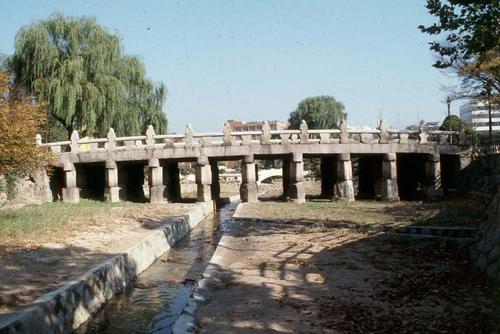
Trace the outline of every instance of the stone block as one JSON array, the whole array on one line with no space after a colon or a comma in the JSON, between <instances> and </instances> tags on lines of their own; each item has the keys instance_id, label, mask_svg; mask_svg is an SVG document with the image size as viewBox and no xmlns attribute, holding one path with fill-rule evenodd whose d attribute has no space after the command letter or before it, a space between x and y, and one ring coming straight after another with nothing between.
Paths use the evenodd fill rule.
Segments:
<instances>
[{"instance_id":1,"label":"stone block","mask_svg":"<svg viewBox=\"0 0 500 334\"><path fill-rule=\"evenodd\" d=\"M208 202L212 200L211 193L211 186L208 184L198 184L197 187L197 201L200 202Z\"/></svg>"},{"instance_id":2,"label":"stone block","mask_svg":"<svg viewBox=\"0 0 500 334\"><path fill-rule=\"evenodd\" d=\"M253 203L258 202L258 187L256 182L251 182L247 183L242 183L240 186L240 197L242 202L246 202Z\"/></svg>"},{"instance_id":3,"label":"stone block","mask_svg":"<svg viewBox=\"0 0 500 334\"><path fill-rule=\"evenodd\" d=\"M294 182L289 184L289 197L293 202L298 203L305 203L305 192L304 187L302 182Z\"/></svg>"},{"instance_id":4,"label":"stone block","mask_svg":"<svg viewBox=\"0 0 500 334\"><path fill-rule=\"evenodd\" d=\"M120 187L115 186L113 187L105 187L105 197L106 201L113 203L121 201L120 200Z\"/></svg>"},{"instance_id":5,"label":"stone block","mask_svg":"<svg viewBox=\"0 0 500 334\"><path fill-rule=\"evenodd\" d=\"M76 187L71 187L69 188L63 188L62 191L63 201L67 203L78 203L80 199L80 189Z\"/></svg>"},{"instance_id":6,"label":"stone block","mask_svg":"<svg viewBox=\"0 0 500 334\"><path fill-rule=\"evenodd\" d=\"M351 180L344 180L346 181L337 182L335 185L335 195L338 199L350 201L354 201L355 196L354 195L354 190L353 181Z\"/></svg>"},{"instance_id":7,"label":"stone block","mask_svg":"<svg viewBox=\"0 0 500 334\"><path fill-rule=\"evenodd\" d=\"M161 203L165 201L163 196L164 192L165 186L150 186L149 189L149 199L150 203Z\"/></svg>"}]
</instances>

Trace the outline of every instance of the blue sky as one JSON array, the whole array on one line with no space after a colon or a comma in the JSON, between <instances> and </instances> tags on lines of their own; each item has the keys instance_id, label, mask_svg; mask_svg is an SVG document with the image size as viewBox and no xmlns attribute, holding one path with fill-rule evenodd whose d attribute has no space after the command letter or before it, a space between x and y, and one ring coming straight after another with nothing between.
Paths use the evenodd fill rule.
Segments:
<instances>
[{"instance_id":1,"label":"blue sky","mask_svg":"<svg viewBox=\"0 0 500 334\"><path fill-rule=\"evenodd\" d=\"M270 119L287 120L289 114L304 97L330 94L345 104L350 125L375 125L380 116L391 126L402 126L416 123L418 117L427 121L442 120L446 111L444 86L456 85L457 81L432 67L433 56L428 47L429 38L416 29L419 24L428 24L433 20L425 10L425 0L291 1L124 1L22 1L0 0L2 29L0 35L0 53L13 53L15 36L19 28L34 21L46 18L56 10L70 16L84 15L97 17L98 22L122 37L125 52L139 56L146 66L148 74L153 80L164 82L168 90L165 111L169 120L169 131L183 131L185 124L191 122L195 131L221 130L225 119L257 120ZM458 112L458 102L451 107L453 112Z\"/></svg>"}]
</instances>

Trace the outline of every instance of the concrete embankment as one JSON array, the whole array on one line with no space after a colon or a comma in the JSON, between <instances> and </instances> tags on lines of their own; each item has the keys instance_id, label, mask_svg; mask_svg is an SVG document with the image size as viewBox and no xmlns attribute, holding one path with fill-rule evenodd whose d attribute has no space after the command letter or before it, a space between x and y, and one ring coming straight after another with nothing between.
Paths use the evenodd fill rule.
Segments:
<instances>
[{"instance_id":1,"label":"concrete embankment","mask_svg":"<svg viewBox=\"0 0 500 334\"><path fill-rule=\"evenodd\" d=\"M94 267L81 277L66 284L57 290L42 296L30 306L24 309L5 316L0 322L0 333L64 333L71 332L84 322L115 294L127 287L136 277L189 232L194 227L203 220L205 216L213 211L213 202L200 203L186 215L173 219L161 229L153 233L125 252L110 259Z\"/></svg>"}]
</instances>

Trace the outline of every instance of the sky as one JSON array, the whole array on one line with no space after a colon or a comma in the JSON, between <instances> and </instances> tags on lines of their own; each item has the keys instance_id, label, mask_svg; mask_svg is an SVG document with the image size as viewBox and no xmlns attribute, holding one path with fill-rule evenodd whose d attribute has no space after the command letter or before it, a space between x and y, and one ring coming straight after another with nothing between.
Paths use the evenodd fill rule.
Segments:
<instances>
[{"instance_id":1,"label":"sky","mask_svg":"<svg viewBox=\"0 0 500 334\"><path fill-rule=\"evenodd\" d=\"M145 65L149 77L166 85L168 92L164 110L169 121L169 131L183 132L186 124L191 123L195 131L220 131L227 119L247 120L286 120L302 99L312 96L329 95L345 104L349 126L375 126L382 117L390 127L403 127L416 123L420 119L427 121L441 121L446 116L445 87L456 85L458 80L432 67L434 57L427 44L433 39L417 30L417 25L433 23L433 18L426 12L424 0L292 1L235 0L231 1L175 1L153 0L145 1L117 0L62 1L36 0L0 0L0 53L13 54L16 32L23 26L47 18L55 11L71 16L92 16L110 31L121 36L125 53L137 55ZM452 105L452 113L458 113L458 102Z\"/></svg>"}]
</instances>

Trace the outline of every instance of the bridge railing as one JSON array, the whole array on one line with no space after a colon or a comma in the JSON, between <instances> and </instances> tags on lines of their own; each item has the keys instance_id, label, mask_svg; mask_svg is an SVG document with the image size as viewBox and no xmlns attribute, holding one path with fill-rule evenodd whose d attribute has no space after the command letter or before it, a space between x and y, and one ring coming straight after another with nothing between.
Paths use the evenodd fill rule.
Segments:
<instances>
[{"instance_id":1,"label":"bridge railing","mask_svg":"<svg viewBox=\"0 0 500 334\"><path fill-rule=\"evenodd\" d=\"M354 129L349 129L346 122L342 121L339 129L308 129L307 123L303 120L299 130L271 130L269 124L265 121L262 130L241 132L231 131L230 126L226 123L222 132L216 132L194 133L191 125L187 125L185 133L181 134L176 133L156 135L152 126L148 127L145 135L122 137L116 137L114 130L110 129L106 138L86 138L80 139L77 131L73 132L69 141L43 143L40 134L36 138L37 144L50 147L54 153L72 153L143 149L168 148L190 148L199 147L268 144L286 145L305 144L347 144L351 143L376 144L398 143L403 144L413 143L424 144L465 144L464 139L461 133L454 131L434 131L426 132L419 130L392 130L387 128L382 120L376 130Z\"/></svg>"}]
</instances>

